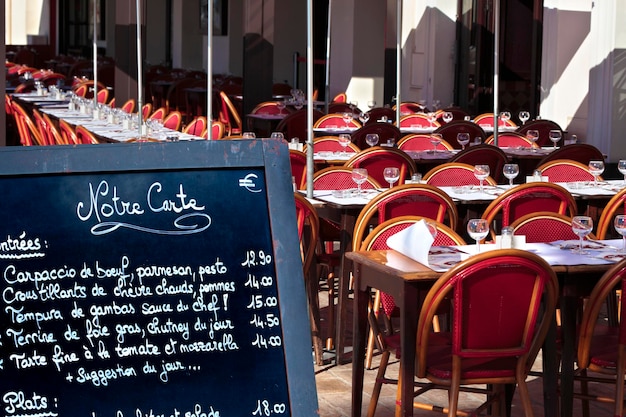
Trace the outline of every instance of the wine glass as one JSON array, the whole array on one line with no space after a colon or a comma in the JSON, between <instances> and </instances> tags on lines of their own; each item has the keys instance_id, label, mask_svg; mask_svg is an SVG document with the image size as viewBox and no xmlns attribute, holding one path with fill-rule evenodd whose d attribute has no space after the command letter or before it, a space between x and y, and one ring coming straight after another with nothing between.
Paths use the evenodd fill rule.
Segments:
<instances>
[{"instance_id":1,"label":"wine glass","mask_svg":"<svg viewBox=\"0 0 626 417\"><path fill-rule=\"evenodd\" d=\"M338 137L338 141L340 145L343 148L342 153L343 156L346 156L347 154L346 150L349 145L351 142L351 136L348 134L340 134Z\"/></svg>"},{"instance_id":2,"label":"wine glass","mask_svg":"<svg viewBox=\"0 0 626 417\"><path fill-rule=\"evenodd\" d=\"M272 132L270 137L273 139L280 139L284 140L285 137L283 132L275 131L277 132Z\"/></svg>"},{"instance_id":3,"label":"wine glass","mask_svg":"<svg viewBox=\"0 0 626 417\"><path fill-rule=\"evenodd\" d=\"M346 128L349 128L351 123L353 119L353 113L351 112L345 112L342 114L342 118L345 124L346 124Z\"/></svg>"},{"instance_id":4,"label":"wine glass","mask_svg":"<svg viewBox=\"0 0 626 417\"><path fill-rule=\"evenodd\" d=\"M462 150L464 150L466 145L469 143L470 139L470 134L467 132L459 132L461 133L457 133L457 142L462 146Z\"/></svg>"},{"instance_id":5,"label":"wine glass","mask_svg":"<svg viewBox=\"0 0 626 417\"><path fill-rule=\"evenodd\" d=\"M437 151L437 146L442 142L443 138L443 136L439 133L431 133L429 139L430 141L433 146L434 146L433 153L436 153Z\"/></svg>"},{"instance_id":6,"label":"wine glass","mask_svg":"<svg viewBox=\"0 0 626 417\"><path fill-rule=\"evenodd\" d=\"M530 113L527 111L520 111L518 116L523 125L524 124L530 119Z\"/></svg>"},{"instance_id":7,"label":"wine glass","mask_svg":"<svg viewBox=\"0 0 626 417\"><path fill-rule=\"evenodd\" d=\"M256 137L255 133L253 132L243 132L242 135L243 138L246 139L252 139Z\"/></svg>"},{"instance_id":8,"label":"wine glass","mask_svg":"<svg viewBox=\"0 0 626 417\"><path fill-rule=\"evenodd\" d=\"M373 108L376 106L376 101L372 100L368 101L367 104L368 108L372 109Z\"/></svg>"},{"instance_id":9,"label":"wine glass","mask_svg":"<svg viewBox=\"0 0 626 417\"><path fill-rule=\"evenodd\" d=\"M480 184L480 191L483 192L483 184L484 180L488 177L490 173L490 169L489 165L480 164L474 166L474 173L475 177L479 180Z\"/></svg>"},{"instance_id":10,"label":"wine glass","mask_svg":"<svg viewBox=\"0 0 626 417\"><path fill-rule=\"evenodd\" d=\"M429 112L427 115L428 120L430 125L430 128L434 128L434 123L436 122L437 116L436 117L436 112Z\"/></svg>"},{"instance_id":11,"label":"wine glass","mask_svg":"<svg viewBox=\"0 0 626 417\"><path fill-rule=\"evenodd\" d=\"M279 109L279 113L282 114L283 114L283 111L286 107L286 102L283 100L278 100L276 103L277 108Z\"/></svg>"},{"instance_id":12,"label":"wine glass","mask_svg":"<svg viewBox=\"0 0 626 417\"><path fill-rule=\"evenodd\" d=\"M508 121L510 120L511 116L510 112L506 111L504 111L499 114L499 117L502 123L502 126L507 126Z\"/></svg>"},{"instance_id":13,"label":"wine glass","mask_svg":"<svg viewBox=\"0 0 626 417\"><path fill-rule=\"evenodd\" d=\"M580 242L578 252L579 254L583 254L587 253L583 250L583 241L584 237L591 233L593 226L593 222L591 217L585 216L575 216L572 220L572 229L574 233L579 237Z\"/></svg>"},{"instance_id":14,"label":"wine glass","mask_svg":"<svg viewBox=\"0 0 626 417\"><path fill-rule=\"evenodd\" d=\"M392 188L394 183L399 180L400 175L400 171L398 167L386 167L383 171L383 175L385 179L390 185L390 189Z\"/></svg>"},{"instance_id":15,"label":"wine glass","mask_svg":"<svg viewBox=\"0 0 626 417\"><path fill-rule=\"evenodd\" d=\"M365 139L367 144L371 147L372 147L377 145L379 141L379 135L375 133L369 133L371 134L366 134L366 135Z\"/></svg>"},{"instance_id":16,"label":"wine glass","mask_svg":"<svg viewBox=\"0 0 626 417\"><path fill-rule=\"evenodd\" d=\"M352 171L351 176L353 181L357 184L358 194L360 197L361 193L361 184L365 182L368 178L368 174L367 169L363 168L354 168Z\"/></svg>"},{"instance_id":17,"label":"wine glass","mask_svg":"<svg viewBox=\"0 0 626 417\"><path fill-rule=\"evenodd\" d=\"M624 215L617 215L615 216L613 224L616 232L622 236L622 242L623 240L622 249L622 253L626 254L626 214L622 214Z\"/></svg>"},{"instance_id":18,"label":"wine glass","mask_svg":"<svg viewBox=\"0 0 626 417\"><path fill-rule=\"evenodd\" d=\"M624 184L626 187L626 160L622 159L623 160L619 160L618 165L618 167L617 165L619 171L624 177Z\"/></svg>"},{"instance_id":19,"label":"wine glass","mask_svg":"<svg viewBox=\"0 0 626 417\"><path fill-rule=\"evenodd\" d=\"M442 118L442 119L446 124L452 121L454 116L453 116L452 112L447 111L443 113Z\"/></svg>"},{"instance_id":20,"label":"wine glass","mask_svg":"<svg viewBox=\"0 0 626 417\"><path fill-rule=\"evenodd\" d=\"M370 117L370 116L369 112L361 112L359 116L359 120L361 121L362 125L364 125L369 121Z\"/></svg>"},{"instance_id":21,"label":"wine glass","mask_svg":"<svg viewBox=\"0 0 626 417\"><path fill-rule=\"evenodd\" d=\"M470 219L467 224L467 231L470 237L476 241L476 254L480 253L480 241L486 237L489 232L489 222L485 219Z\"/></svg>"},{"instance_id":22,"label":"wine glass","mask_svg":"<svg viewBox=\"0 0 626 417\"><path fill-rule=\"evenodd\" d=\"M526 136L533 144L537 144L536 143L539 138L539 131L534 129L533 129L526 131ZM536 147L534 147L533 146L532 151L535 152L537 151Z\"/></svg>"},{"instance_id":23,"label":"wine glass","mask_svg":"<svg viewBox=\"0 0 626 417\"><path fill-rule=\"evenodd\" d=\"M509 163L511 164L505 164L503 167L503 173L506 178L509 179L509 185L512 189L513 185L513 181L517 176L519 173L519 165L514 163Z\"/></svg>"},{"instance_id":24,"label":"wine glass","mask_svg":"<svg viewBox=\"0 0 626 417\"><path fill-rule=\"evenodd\" d=\"M549 138L553 143L553 149L556 149L557 145L557 143L561 140L562 136L562 132L559 130L555 129L549 131Z\"/></svg>"},{"instance_id":25,"label":"wine glass","mask_svg":"<svg viewBox=\"0 0 626 417\"><path fill-rule=\"evenodd\" d=\"M604 166L604 162L600 160L591 160L593 161L589 161L589 171L594 177L594 186L598 186L598 177L603 173L605 168Z\"/></svg>"}]
</instances>

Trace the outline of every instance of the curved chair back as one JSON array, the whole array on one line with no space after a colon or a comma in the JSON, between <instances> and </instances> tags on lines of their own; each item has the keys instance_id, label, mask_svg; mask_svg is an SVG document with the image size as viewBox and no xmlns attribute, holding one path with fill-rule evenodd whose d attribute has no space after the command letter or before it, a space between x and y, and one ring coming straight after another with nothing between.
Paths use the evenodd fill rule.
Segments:
<instances>
[{"instance_id":1,"label":"curved chair back","mask_svg":"<svg viewBox=\"0 0 626 417\"><path fill-rule=\"evenodd\" d=\"M225 134L225 127L222 122L218 121L219 120L216 120L212 121L212 140L216 140L223 139ZM201 136L206 139L208 138L208 129L209 128L205 129Z\"/></svg>"},{"instance_id":2,"label":"curved chair back","mask_svg":"<svg viewBox=\"0 0 626 417\"><path fill-rule=\"evenodd\" d=\"M346 103L347 101L347 97L346 93L337 93L339 94L335 95L331 102L334 103Z\"/></svg>"},{"instance_id":3,"label":"curved chair back","mask_svg":"<svg viewBox=\"0 0 626 417\"><path fill-rule=\"evenodd\" d=\"M452 121L465 120L466 120L466 117L469 118L470 114L464 110L459 107L449 107L443 109L439 112L438 113L438 120L440 124L444 124L443 118L443 114L447 112L451 113L453 117Z\"/></svg>"},{"instance_id":4,"label":"curved chair back","mask_svg":"<svg viewBox=\"0 0 626 417\"><path fill-rule=\"evenodd\" d=\"M127 113L133 113L135 110L136 104L136 100L131 98L132 99L128 99L121 107L122 110Z\"/></svg>"},{"instance_id":5,"label":"curved chair back","mask_svg":"<svg viewBox=\"0 0 626 417\"><path fill-rule=\"evenodd\" d=\"M606 239L609 234L609 231L613 230L613 224L615 215L620 214L626 214L626 188L620 191L609 200L606 204L597 223L596 234L598 239Z\"/></svg>"},{"instance_id":6,"label":"curved chair back","mask_svg":"<svg viewBox=\"0 0 626 417\"><path fill-rule=\"evenodd\" d=\"M150 119L163 121L167 115L167 111L165 107L160 107L152 112L152 113L148 118Z\"/></svg>"},{"instance_id":7,"label":"curved chair back","mask_svg":"<svg viewBox=\"0 0 626 417\"><path fill-rule=\"evenodd\" d=\"M544 164L537 166L537 169L541 171L543 176L547 176L550 182L555 182L587 181L594 181L594 176L589 171L588 166L574 160L562 159L555 159L557 160L552 160Z\"/></svg>"},{"instance_id":8,"label":"curved chair back","mask_svg":"<svg viewBox=\"0 0 626 417\"><path fill-rule=\"evenodd\" d=\"M376 146L364 150L351 157L345 164L346 167L353 168L364 168L368 170L368 176L374 178L378 183L382 184L386 183L383 173L385 167L395 167L399 168L400 174L398 185L404 184L405 179L409 177L417 171L415 163L411 157L399 149L387 147Z\"/></svg>"},{"instance_id":9,"label":"curved chair back","mask_svg":"<svg viewBox=\"0 0 626 417\"><path fill-rule=\"evenodd\" d=\"M238 111L225 91L220 91L219 94L220 101L219 120L225 125L226 129L227 135L234 135L241 134L243 129L242 123L242 119Z\"/></svg>"},{"instance_id":10,"label":"curved chair back","mask_svg":"<svg viewBox=\"0 0 626 417\"><path fill-rule=\"evenodd\" d=\"M202 116L197 116L183 129L183 133L185 133L201 137L202 134L207 127L207 122L206 117Z\"/></svg>"},{"instance_id":11,"label":"curved chair back","mask_svg":"<svg viewBox=\"0 0 626 417\"><path fill-rule=\"evenodd\" d=\"M179 131L182 123L182 114L178 111L174 110L170 112L163 118L163 126L170 129Z\"/></svg>"},{"instance_id":12,"label":"curved chair back","mask_svg":"<svg viewBox=\"0 0 626 417\"><path fill-rule=\"evenodd\" d=\"M75 132L74 128L63 119L59 119L58 124L59 122L59 130L63 139L63 142L69 144L74 145L79 144L79 142Z\"/></svg>"},{"instance_id":13,"label":"curved chair back","mask_svg":"<svg viewBox=\"0 0 626 417\"><path fill-rule=\"evenodd\" d=\"M517 132L498 132L498 147L501 148L537 148L538 146L530 140L523 135ZM495 143L494 135L492 134L485 140L484 144L494 145Z\"/></svg>"},{"instance_id":14,"label":"curved chair back","mask_svg":"<svg viewBox=\"0 0 626 417\"><path fill-rule=\"evenodd\" d=\"M496 182L500 182L504 176L502 171L505 164L508 163L508 157L500 148L492 145L483 144L471 146L460 152L450 159L450 162L459 162L474 166L478 164L487 164L490 168L490 175Z\"/></svg>"},{"instance_id":15,"label":"curved chair back","mask_svg":"<svg viewBox=\"0 0 626 417\"><path fill-rule=\"evenodd\" d=\"M344 166L331 166L317 171L314 173L313 186L315 190L329 190L350 189L355 188L356 184L352 179L352 169ZM362 189L375 189L380 188L380 184L369 175L367 179L361 186Z\"/></svg>"},{"instance_id":16,"label":"curved chair back","mask_svg":"<svg viewBox=\"0 0 626 417\"><path fill-rule=\"evenodd\" d=\"M293 180L297 189L304 189L306 185L307 163L307 157L305 153L294 149L289 150L290 157L291 173L292 171Z\"/></svg>"},{"instance_id":17,"label":"curved chair back","mask_svg":"<svg viewBox=\"0 0 626 417\"><path fill-rule=\"evenodd\" d=\"M423 176L423 180L428 184L436 186L451 186L474 185L479 185L480 183L474 174L474 167L465 163L455 162L448 162L434 167ZM495 185L497 184L493 178L490 176L483 182L488 185Z\"/></svg>"},{"instance_id":18,"label":"curved chair back","mask_svg":"<svg viewBox=\"0 0 626 417\"><path fill-rule=\"evenodd\" d=\"M532 415L532 406L526 383L527 376L544 341L554 316L559 293L556 275L548 263L537 255L526 251L511 249L478 254L456 265L438 279L427 293L419 315L416 342L416 376L439 382L443 381L449 392L449 416L457 415L460 385L480 383L485 384L517 384L525 415ZM449 336L442 340L432 332L432 321L444 304L452 306Z\"/></svg>"},{"instance_id":19,"label":"curved chair back","mask_svg":"<svg viewBox=\"0 0 626 417\"><path fill-rule=\"evenodd\" d=\"M314 138L314 152L343 152L344 148L340 144L337 136L322 136L320 137ZM355 154L361 151L355 144L351 142L345 149L345 152L351 154Z\"/></svg>"},{"instance_id":20,"label":"curved chair back","mask_svg":"<svg viewBox=\"0 0 626 417\"><path fill-rule=\"evenodd\" d=\"M576 161L586 165L592 160L606 160L603 154L599 149L592 145L583 143L577 144L570 144L553 151L538 162L538 166L557 159L567 159Z\"/></svg>"},{"instance_id":21,"label":"curved chair back","mask_svg":"<svg viewBox=\"0 0 626 417\"><path fill-rule=\"evenodd\" d=\"M494 126L494 113L482 113L474 118L473 122L481 127L483 126L493 128ZM498 118L498 126L516 127L517 126L514 121L510 119L505 122L502 119Z\"/></svg>"},{"instance_id":22,"label":"curved chair back","mask_svg":"<svg viewBox=\"0 0 626 417\"><path fill-rule=\"evenodd\" d=\"M392 109L388 107L375 107L368 111L370 118L366 124L377 122L384 122L386 117L386 121L394 121L396 117L396 112Z\"/></svg>"},{"instance_id":23,"label":"curved chair back","mask_svg":"<svg viewBox=\"0 0 626 417\"><path fill-rule=\"evenodd\" d=\"M19 104L14 101L12 101L13 112L20 137L20 143L24 146L43 145L44 143L37 126L25 110Z\"/></svg>"},{"instance_id":24,"label":"curved chair back","mask_svg":"<svg viewBox=\"0 0 626 417\"><path fill-rule=\"evenodd\" d=\"M428 109L424 106L416 102L412 102L408 101L409 102L401 102L400 107L400 111L401 115L405 114L403 115L414 113L420 113L428 111ZM391 109L395 112L397 108L397 105L393 105Z\"/></svg>"},{"instance_id":25,"label":"curved chair back","mask_svg":"<svg viewBox=\"0 0 626 417\"><path fill-rule=\"evenodd\" d=\"M369 147L365 139L367 134L374 133L379 135L379 143L386 143L390 138L396 143L402 136L402 134L398 127L390 123L382 122L371 122L352 133L352 142L361 149L365 149Z\"/></svg>"},{"instance_id":26,"label":"curved chair back","mask_svg":"<svg viewBox=\"0 0 626 417\"><path fill-rule=\"evenodd\" d=\"M400 117L400 127L405 128L421 128L425 129L430 128L436 128L442 126L437 120L431 121L426 113L410 113Z\"/></svg>"},{"instance_id":27,"label":"curved chair back","mask_svg":"<svg viewBox=\"0 0 626 417\"><path fill-rule=\"evenodd\" d=\"M488 220L490 226L496 218L500 219L500 227L508 226L515 220L529 213L548 211L564 215L575 216L577 212L577 205L572 195L564 188L554 183L542 182L532 182L518 185L506 191L489 204L483 213L481 217ZM496 235L499 227L491 227L492 236Z\"/></svg>"},{"instance_id":28,"label":"curved chair back","mask_svg":"<svg viewBox=\"0 0 626 417\"><path fill-rule=\"evenodd\" d=\"M524 235L527 243L544 242L551 242L559 240L577 240L580 238L572 231L572 217L552 212L534 212L523 216L512 222L510 226L514 229L514 233L520 235ZM595 239L594 234L588 234L585 239Z\"/></svg>"},{"instance_id":29,"label":"curved chair back","mask_svg":"<svg viewBox=\"0 0 626 417\"><path fill-rule=\"evenodd\" d=\"M81 144L96 144L99 142L98 141L92 132L91 132L81 125L77 125L75 131L78 143Z\"/></svg>"},{"instance_id":30,"label":"curved chair back","mask_svg":"<svg viewBox=\"0 0 626 417\"><path fill-rule=\"evenodd\" d=\"M452 229L456 229L458 218L458 212L454 201L444 192L436 187L425 184L407 184L394 187L376 196L363 207L355 223L353 234L353 248L358 248L361 242L368 233L369 228L375 221L379 224L391 219L408 215L415 215L434 220L440 223L445 223Z\"/></svg>"},{"instance_id":31,"label":"curved chair back","mask_svg":"<svg viewBox=\"0 0 626 417\"><path fill-rule=\"evenodd\" d=\"M563 137L563 131L561 127L555 122L550 120L545 119L541 119L528 122L517 129L517 132L526 136L526 132L531 129L539 131L539 137L536 143L539 146L544 146L553 145L549 138L549 134L550 130L560 130ZM562 138L561 143L556 145L562 145L563 139Z\"/></svg>"},{"instance_id":32,"label":"curved chair back","mask_svg":"<svg viewBox=\"0 0 626 417\"><path fill-rule=\"evenodd\" d=\"M479 137L482 144L486 136L484 130L479 126L473 122L462 120L453 120L453 121L442 126L436 129L434 133L440 133L444 139L454 147L460 150L461 146L457 140L458 133L469 133L470 139L470 143L475 143L475 138Z\"/></svg>"},{"instance_id":33,"label":"curved chair back","mask_svg":"<svg viewBox=\"0 0 626 417\"><path fill-rule=\"evenodd\" d=\"M415 133L413 134L408 134L404 136L398 141L397 145L398 149L405 151L412 151L416 152L421 151L433 151L433 146L430 140L430 134L424 133ZM446 141L442 140L437 146L437 149L441 147L446 150L451 150L455 148Z\"/></svg>"},{"instance_id":34,"label":"curved chair back","mask_svg":"<svg viewBox=\"0 0 626 417\"><path fill-rule=\"evenodd\" d=\"M302 143L304 142L307 136L307 132L310 127L308 125L308 111L305 107L288 115L279 122L276 128L276 131L283 132L286 140L289 141L293 138L298 137ZM324 115L321 111L314 109L313 112L313 124Z\"/></svg>"},{"instance_id":35,"label":"curved chair back","mask_svg":"<svg viewBox=\"0 0 626 417\"><path fill-rule=\"evenodd\" d=\"M585 304L579 330L577 349L577 357L578 373L584 378L588 374L579 371L586 370L594 372L600 377L593 381L605 383L607 388L597 387L595 396L588 392L582 392L584 398L604 402L614 402L614 410L613 415L618 416L623 415L624 389L624 375L626 367L626 319L624 315L626 311L625 299L626 289L626 258L609 269L595 285L588 299ZM607 303L615 303L615 289L620 290L622 295L618 300L621 315L618 325L606 324L605 311ZM612 396L607 396L606 389L612 390Z\"/></svg>"},{"instance_id":36,"label":"curved chair back","mask_svg":"<svg viewBox=\"0 0 626 417\"><path fill-rule=\"evenodd\" d=\"M339 128L348 126L349 127L358 128L362 127L361 123L355 118L352 118L347 125L343 118L343 113L329 113L321 117L314 123L313 128L324 128L335 127Z\"/></svg>"}]
</instances>

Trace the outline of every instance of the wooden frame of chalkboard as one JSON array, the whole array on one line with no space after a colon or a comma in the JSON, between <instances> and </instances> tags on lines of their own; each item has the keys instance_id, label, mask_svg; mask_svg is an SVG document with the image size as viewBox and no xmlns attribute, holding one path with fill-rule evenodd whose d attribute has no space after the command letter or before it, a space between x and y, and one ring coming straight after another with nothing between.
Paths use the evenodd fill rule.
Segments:
<instances>
[{"instance_id":1,"label":"wooden frame of chalkboard","mask_svg":"<svg viewBox=\"0 0 626 417\"><path fill-rule=\"evenodd\" d=\"M2 303L0 326L0 400L6 417L139 417L312 416L318 413L307 305L296 225L288 148L284 141L262 140L176 142L9 148L0 149L0 214L4 220L0 237L0 256Z\"/></svg>"}]
</instances>

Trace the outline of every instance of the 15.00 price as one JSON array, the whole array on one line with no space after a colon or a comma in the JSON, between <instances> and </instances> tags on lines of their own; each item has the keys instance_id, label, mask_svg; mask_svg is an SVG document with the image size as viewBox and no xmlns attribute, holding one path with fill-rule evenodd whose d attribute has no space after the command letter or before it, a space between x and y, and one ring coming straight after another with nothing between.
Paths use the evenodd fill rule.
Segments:
<instances>
[{"instance_id":1,"label":"15.00 price","mask_svg":"<svg viewBox=\"0 0 626 417\"><path fill-rule=\"evenodd\" d=\"M260 294L256 294L251 296L251 302L247 305L247 309L259 309L269 307L277 307L278 304L277 297L273 296L269 296L264 298L264 296Z\"/></svg>"}]
</instances>

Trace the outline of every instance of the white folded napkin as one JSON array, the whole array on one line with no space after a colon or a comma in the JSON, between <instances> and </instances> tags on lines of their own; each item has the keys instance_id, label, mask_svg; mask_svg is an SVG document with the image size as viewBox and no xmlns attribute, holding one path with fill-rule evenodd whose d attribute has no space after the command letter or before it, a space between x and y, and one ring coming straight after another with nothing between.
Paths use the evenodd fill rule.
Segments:
<instances>
[{"instance_id":1,"label":"white folded napkin","mask_svg":"<svg viewBox=\"0 0 626 417\"><path fill-rule=\"evenodd\" d=\"M428 266L428 259L429 251L434 241L433 237L425 220L420 220L413 225L391 236L387 240L387 245L391 248L399 252L424 265Z\"/></svg>"}]
</instances>

